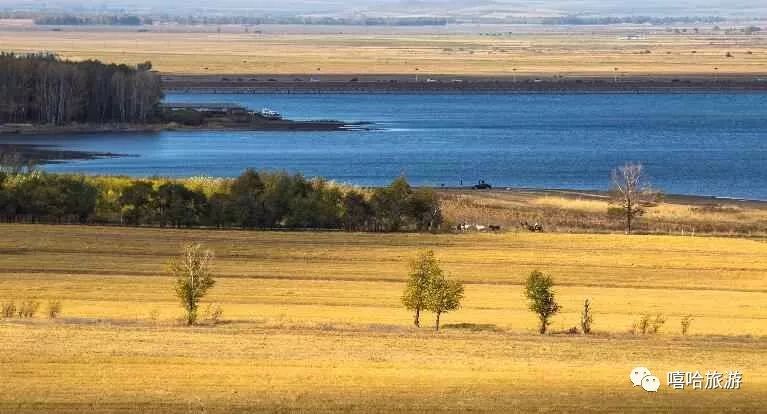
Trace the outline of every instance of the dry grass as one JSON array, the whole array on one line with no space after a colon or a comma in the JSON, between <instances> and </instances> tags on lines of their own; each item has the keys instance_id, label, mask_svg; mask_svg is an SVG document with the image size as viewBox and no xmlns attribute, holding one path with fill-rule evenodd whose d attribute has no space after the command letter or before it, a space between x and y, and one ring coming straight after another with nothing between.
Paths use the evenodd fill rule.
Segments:
<instances>
[{"instance_id":1,"label":"dry grass","mask_svg":"<svg viewBox=\"0 0 767 414\"><path fill-rule=\"evenodd\" d=\"M519 230L521 221L540 222L547 231L570 232L618 232L623 230L623 223L620 218L610 217L607 213L609 203L605 195L567 191L504 191L474 192L442 190L443 210L448 221L456 223L498 224L508 229ZM648 208L645 215L636 223L638 232L686 235L732 235L764 237L767 233L767 203L726 200L716 200L694 197L673 196L668 198L656 207Z\"/></svg>"},{"instance_id":2,"label":"dry grass","mask_svg":"<svg viewBox=\"0 0 767 414\"><path fill-rule=\"evenodd\" d=\"M97 58L103 61L134 64L150 59L158 70L169 73L198 74L370 74L403 74L407 75L428 74L507 76L515 73L522 76L603 76L626 75L668 75L765 74L767 62L767 35L687 34L669 34L656 29L644 39L627 41L624 36L637 30L586 31L549 33L522 33L501 37L493 37L464 34L334 34L134 33L114 31L96 32L0 31L0 47L7 51L52 51L71 59Z\"/></svg>"},{"instance_id":3,"label":"dry grass","mask_svg":"<svg viewBox=\"0 0 767 414\"><path fill-rule=\"evenodd\" d=\"M106 228L101 227L0 225L0 303L16 298L59 299L67 305L60 319L0 320L1 412L243 412L288 410L370 412L464 410L488 411L615 412L681 411L724 412L729 410L758 411L767 393L767 323L767 243L750 240L695 237L543 234L396 235L329 233L294 233ZM410 328L410 315L398 306L408 257L424 247L435 248L447 271L467 283L465 308L445 316L445 323L457 326L438 334ZM172 293L172 281L161 273L165 260L191 239L216 250L219 281L206 302L222 304L225 320L219 325L187 329L174 322L182 313ZM534 267L551 273L559 284L557 291L564 308L551 327L558 331L576 325L583 298L593 300L596 336L536 336L534 318L526 309L520 282ZM630 387L626 374L634 365L646 365L661 377L669 370L741 369L746 375L741 391L673 391L664 387L656 397ZM625 332L644 313L663 313L668 321L658 336L634 337ZM681 337L680 321L688 313L694 317L688 337Z\"/></svg>"}]
</instances>

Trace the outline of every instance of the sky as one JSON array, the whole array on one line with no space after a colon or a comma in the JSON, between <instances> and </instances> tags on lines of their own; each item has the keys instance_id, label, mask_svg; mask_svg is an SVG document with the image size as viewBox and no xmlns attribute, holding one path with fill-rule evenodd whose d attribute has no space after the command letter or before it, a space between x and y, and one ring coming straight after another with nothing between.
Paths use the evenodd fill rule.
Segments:
<instances>
[{"instance_id":1,"label":"sky","mask_svg":"<svg viewBox=\"0 0 767 414\"><path fill-rule=\"evenodd\" d=\"M412 15L466 16L511 15L544 16L578 14L609 16L639 15L662 16L707 16L740 17L767 16L767 0L641 0L436 0L357 0L353 1L325 0L209 0L205 1L197 0L0 0L0 9L53 10L107 10L144 11L158 13L164 12L180 14L201 13L227 13L348 16L357 14L406 16Z\"/></svg>"}]
</instances>

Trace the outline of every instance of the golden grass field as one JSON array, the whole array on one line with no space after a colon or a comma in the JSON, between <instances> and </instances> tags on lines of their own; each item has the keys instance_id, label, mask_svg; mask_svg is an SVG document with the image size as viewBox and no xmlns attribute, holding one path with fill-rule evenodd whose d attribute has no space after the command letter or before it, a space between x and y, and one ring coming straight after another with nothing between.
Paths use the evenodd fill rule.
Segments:
<instances>
[{"instance_id":1,"label":"golden grass field","mask_svg":"<svg viewBox=\"0 0 767 414\"><path fill-rule=\"evenodd\" d=\"M0 225L0 302L29 298L62 300L64 314L58 319L0 320L0 384L0 412L374 412L492 411L509 412L760 412L767 397L767 245L764 241L728 238L602 234L539 234L523 233L443 235L135 229L110 227ZM420 331L410 327L411 317L399 304L409 258L425 247L434 249L448 273L467 284L463 309L443 316L444 331L432 333L430 315ZM187 242L198 241L215 251L218 282L205 302L217 302L224 308L223 324L186 328L175 322L182 312L173 296L172 280L164 275L164 263ZM590 297L595 309L595 335L535 334L535 317L527 310L520 283L533 268L553 275L564 311L553 319L554 332L577 325L582 301ZM740 370L744 373L743 389L736 391L674 391L665 387L665 373L670 370ZM638 364L649 367L664 383L657 395L631 388L628 371ZM658 336L633 336L627 330L643 313L663 313L668 320ZM694 317L688 337L680 334L680 317L690 314Z\"/></svg>"},{"instance_id":2,"label":"golden grass field","mask_svg":"<svg viewBox=\"0 0 767 414\"><path fill-rule=\"evenodd\" d=\"M309 33L201 33L94 31L0 31L0 50L23 52L50 51L71 59L98 59L108 62L135 64L149 59L161 72L181 74L271 74L419 75L524 76L660 76L691 75L709 77L732 75L767 75L767 35L743 35L714 32L681 34L667 33L660 28L648 29L636 29L529 33L524 32L501 36L483 36L479 34L379 33L371 34L357 33L335 34ZM627 34L650 33L638 39L627 40Z\"/></svg>"},{"instance_id":3,"label":"golden grass field","mask_svg":"<svg viewBox=\"0 0 767 414\"><path fill-rule=\"evenodd\" d=\"M523 190L519 189L484 191L449 190L439 189L444 217L451 223L488 224L502 225L506 229L520 229L520 222L541 223L547 231L566 232L618 232L624 229L623 217L608 216L609 197L603 193L562 190ZM763 237L767 236L767 203L760 202L671 195L664 197L663 201L656 206L646 209L646 213L635 223L636 230L642 233L687 235L713 235Z\"/></svg>"}]
</instances>

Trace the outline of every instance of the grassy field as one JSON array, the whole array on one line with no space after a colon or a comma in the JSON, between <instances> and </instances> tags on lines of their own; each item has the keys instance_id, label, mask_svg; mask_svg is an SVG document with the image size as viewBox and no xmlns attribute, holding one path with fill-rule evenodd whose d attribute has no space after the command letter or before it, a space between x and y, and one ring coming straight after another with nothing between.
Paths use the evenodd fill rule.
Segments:
<instances>
[{"instance_id":1,"label":"grassy field","mask_svg":"<svg viewBox=\"0 0 767 414\"><path fill-rule=\"evenodd\" d=\"M694 237L519 233L447 235L308 233L137 229L64 226L1 225L0 230L0 302L30 298L63 301L63 315L58 319L0 320L0 384L0 412L216 412L294 411L419 412L427 411L646 412L758 412L767 395L767 244L756 240ZM443 317L446 329L439 333L410 327L411 316L398 305L409 258L423 248L434 248L449 274L467 283L464 308ZM206 301L219 303L224 309L223 324L190 328L178 326L181 310L173 296L171 280L163 274L164 263L186 242L199 241L215 251L218 283ZM549 272L555 278L563 312L554 318L554 332L577 326L581 302L588 297L594 302L596 334L588 337L558 333L542 337L535 334L535 318L526 309L520 282L533 268ZM744 387L737 391L674 391L664 386L667 370L742 370ZM636 365L648 366L664 383L658 395L630 388L628 371ZM668 319L659 336L634 336L627 331L645 313L662 313ZM685 315L694 316L689 336L680 335L680 319Z\"/></svg>"},{"instance_id":2,"label":"grassy field","mask_svg":"<svg viewBox=\"0 0 767 414\"><path fill-rule=\"evenodd\" d=\"M500 225L507 229L521 229L520 222L541 223L546 231L565 232L619 232L625 230L623 217L608 216L607 211L610 206L608 196L603 193L561 190L504 190L482 191L448 190L440 189L443 213L448 222L487 225L491 224ZM641 233L691 235L714 235L760 237L767 237L767 203L761 202L672 195L664 197L663 202L654 207L646 209L646 213L635 224L635 229Z\"/></svg>"},{"instance_id":3,"label":"grassy field","mask_svg":"<svg viewBox=\"0 0 767 414\"><path fill-rule=\"evenodd\" d=\"M20 52L51 51L72 59L94 58L109 62L135 64L150 59L161 72L183 74L251 74L274 75L297 74L393 75L426 76L432 74L486 76L598 76L606 77L691 75L709 77L732 75L763 75L767 73L767 35L743 35L714 32L695 34L664 33L661 28L527 33L498 36L482 36L478 34L378 34L350 33L345 34L219 33L178 33L156 32L143 33L112 31L0 31L0 46L3 50ZM647 36L628 40L627 35L649 32Z\"/></svg>"}]
</instances>

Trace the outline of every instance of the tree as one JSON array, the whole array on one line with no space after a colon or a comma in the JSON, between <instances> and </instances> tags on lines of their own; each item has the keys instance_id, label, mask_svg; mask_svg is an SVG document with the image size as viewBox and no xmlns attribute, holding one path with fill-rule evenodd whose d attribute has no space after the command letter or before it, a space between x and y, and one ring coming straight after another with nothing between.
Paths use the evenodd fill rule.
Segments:
<instances>
[{"instance_id":1,"label":"tree","mask_svg":"<svg viewBox=\"0 0 767 414\"><path fill-rule=\"evenodd\" d=\"M553 281L551 277L538 271L534 271L528 276L525 287L525 294L529 301L529 309L538 315L540 322L540 326L539 333L545 334L550 323L550 318L562 309L555 299L555 294L552 289L553 285Z\"/></svg>"},{"instance_id":2,"label":"tree","mask_svg":"<svg viewBox=\"0 0 767 414\"><path fill-rule=\"evenodd\" d=\"M413 192L409 201L409 215L413 217L416 227L418 231L425 231L436 230L442 223L443 219L439 199L435 192L430 189L420 189Z\"/></svg>"},{"instance_id":3,"label":"tree","mask_svg":"<svg viewBox=\"0 0 767 414\"><path fill-rule=\"evenodd\" d=\"M261 198L264 189L264 185L258 173L252 169L248 169L232 182L230 194L232 199L232 215L237 225L241 227L248 228L256 227L263 223L263 202Z\"/></svg>"},{"instance_id":4,"label":"tree","mask_svg":"<svg viewBox=\"0 0 767 414\"><path fill-rule=\"evenodd\" d=\"M593 313L590 301L586 298L581 314L581 321L580 321L582 332L587 335L591 333L591 328L593 321Z\"/></svg>"},{"instance_id":5,"label":"tree","mask_svg":"<svg viewBox=\"0 0 767 414\"><path fill-rule=\"evenodd\" d=\"M611 175L612 186L610 190L610 203L612 207L607 211L613 214L618 214L624 217L626 234L631 234L632 230L632 225L636 218L644 214L646 208L655 204L660 200L660 193L654 190L646 183L646 179L642 164L635 164L629 163L614 170Z\"/></svg>"},{"instance_id":6,"label":"tree","mask_svg":"<svg viewBox=\"0 0 767 414\"><path fill-rule=\"evenodd\" d=\"M199 244L190 244L185 246L181 255L177 258L170 261L168 266L170 275L175 278L175 292L186 312L186 319L187 325L193 325L197 319L197 312L200 300L207 294L208 290L216 284L210 268L213 258L213 253L209 250L203 250Z\"/></svg>"},{"instance_id":7,"label":"tree","mask_svg":"<svg viewBox=\"0 0 767 414\"><path fill-rule=\"evenodd\" d=\"M426 309L435 313L435 330L439 332L441 314L456 310L460 308L460 303L464 295L464 287L459 281L449 280L445 276L440 274L432 279L428 285L427 294Z\"/></svg>"},{"instance_id":8,"label":"tree","mask_svg":"<svg viewBox=\"0 0 767 414\"><path fill-rule=\"evenodd\" d=\"M405 220L410 208L410 200L413 190L405 178L401 176L393 181L388 187L378 188L374 191L371 201L375 214L378 226L389 232L396 232L400 230Z\"/></svg>"},{"instance_id":9,"label":"tree","mask_svg":"<svg viewBox=\"0 0 767 414\"><path fill-rule=\"evenodd\" d=\"M158 188L154 202L154 206L160 225L163 226L170 225L176 227L191 226L199 223L201 217L205 215L207 207L207 200L204 194L198 191L191 190L182 184L176 183L165 183Z\"/></svg>"},{"instance_id":10,"label":"tree","mask_svg":"<svg viewBox=\"0 0 767 414\"><path fill-rule=\"evenodd\" d=\"M361 231L367 229L369 219L373 214L372 207L363 194L355 190L350 190L343 196L342 203L342 217L345 230L350 231Z\"/></svg>"},{"instance_id":11,"label":"tree","mask_svg":"<svg viewBox=\"0 0 767 414\"><path fill-rule=\"evenodd\" d=\"M121 215L123 223L133 225L138 225L151 217L151 203L156 196L156 192L153 187L152 183L148 181L133 181L130 185L123 190L118 200L118 204L120 207Z\"/></svg>"},{"instance_id":12,"label":"tree","mask_svg":"<svg viewBox=\"0 0 767 414\"><path fill-rule=\"evenodd\" d=\"M409 310L414 311L414 325L420 328L420 316L422 311L427 308L429 289L432 280L443 276L443 272L432 250L428 250L421 253L409 263L410 270L408 279L405 290L401 299L404 306Z\"/></svg>"}]
</instances>

